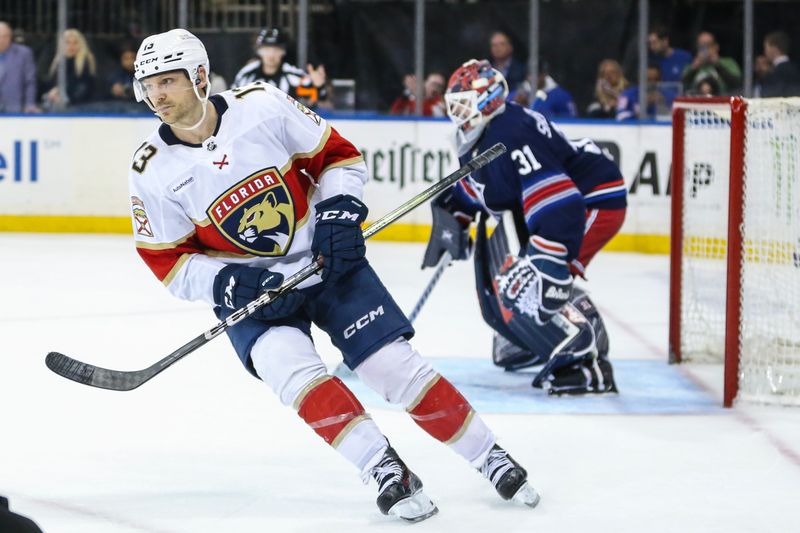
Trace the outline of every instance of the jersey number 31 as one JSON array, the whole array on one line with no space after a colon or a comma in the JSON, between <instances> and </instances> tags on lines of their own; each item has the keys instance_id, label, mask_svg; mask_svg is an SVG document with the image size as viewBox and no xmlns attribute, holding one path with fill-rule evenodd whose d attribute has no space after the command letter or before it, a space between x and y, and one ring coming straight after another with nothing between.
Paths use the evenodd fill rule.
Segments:
<instances>
[{"instance_id":1,"label":"jersey number 31","mask_svg":"<svg viewBox=\"0 0 800 533\"><path fill-rule=\"evenodd\" d=\"M518 171L520 175L527 175L534 171L541 169L542 165L538 162L531 149L528 145L525 145L520 149L513 150L510 155L511 159L519 165Z\"/></svg>"}]
</instances>

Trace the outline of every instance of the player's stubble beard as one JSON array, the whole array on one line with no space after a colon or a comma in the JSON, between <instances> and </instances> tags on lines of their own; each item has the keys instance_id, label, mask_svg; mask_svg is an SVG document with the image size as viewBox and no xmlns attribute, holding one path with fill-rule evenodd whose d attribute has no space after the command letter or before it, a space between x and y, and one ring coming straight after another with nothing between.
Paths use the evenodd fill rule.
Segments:
<instances>
[{"instance_id":1,"label":"player's stubble beard","mask_svg":"<svg viewBox=\"0 0 800 533\"><path fill-rule=\"evenodd\" d=\"M206 103L199 101L192 93L192 98L186 98L181 102L171 102L167 101L163 103L172 106L169 112L169 116L165 116L159 113L159 118L166 124L170 126L190 126L198 121L202 113L202 106Z\"/></svg>"}]
</instances>

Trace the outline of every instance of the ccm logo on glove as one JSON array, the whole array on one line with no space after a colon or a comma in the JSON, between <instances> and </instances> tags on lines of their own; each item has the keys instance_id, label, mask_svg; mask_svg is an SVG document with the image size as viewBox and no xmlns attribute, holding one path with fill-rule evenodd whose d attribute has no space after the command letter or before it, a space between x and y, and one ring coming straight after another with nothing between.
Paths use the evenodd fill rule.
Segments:
<instances>
[{"instance_id":1,"label":"ccm logo on glove","mask_svg":"<svg viewBox=\"0 0 800 533\"><path fill-rule=\"evenodd\" d=\"M359 221L360 213L352 213L345 211L330 210L325 212L317 213L316 221L346 220L350 220L358 225Z\"/></svg>"}]
</instances>

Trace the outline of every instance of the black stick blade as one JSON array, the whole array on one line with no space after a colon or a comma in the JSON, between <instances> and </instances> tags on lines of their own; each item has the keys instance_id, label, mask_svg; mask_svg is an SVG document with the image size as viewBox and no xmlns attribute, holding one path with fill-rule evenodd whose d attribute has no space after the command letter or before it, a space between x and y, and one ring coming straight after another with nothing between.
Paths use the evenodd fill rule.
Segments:
<instances>
[{"instance_id":1,"label":"black stick blade","mask_svg":"<svg viewBox=\"0 0 800 533\"><path fill-rule=\"evenodd\" d=\"M127 391L136 388L153 376L150 368L139 371L118 371L106 369L78 361L58 352L49 352L45 360L46 366L55 373L63 377L82 384L110 390Z\"/></svg>"}]
</instances>

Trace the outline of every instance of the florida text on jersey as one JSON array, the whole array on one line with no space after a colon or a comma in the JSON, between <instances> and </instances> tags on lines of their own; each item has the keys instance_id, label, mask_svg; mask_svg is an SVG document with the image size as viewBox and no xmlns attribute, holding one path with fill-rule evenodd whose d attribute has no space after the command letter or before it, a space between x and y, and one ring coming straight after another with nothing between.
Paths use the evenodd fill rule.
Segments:
<instances>
[{"instance_id":1,"label":"florida text on jersey","mask_svg":"<svg viewBox=\"0 0 800 533\"><path fill-rule=\"evenodd\" d=\"M243 262L290 275L309 263L313 230L313 207L320 199L341 193L360 197L367 174L361 153L321 117L281 91L267 84L254 84L213 96L209 99L219 116L214 134L201 145L188 144L179 140L168 126L162 125L137 150L129 173L134 231L137 251L157 277L177 296L192 300L201 299L213 303L211 292L214 277L226 263Z\"/></svg>"}]
</instances>

